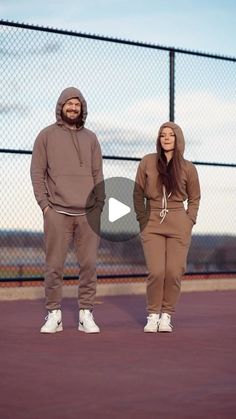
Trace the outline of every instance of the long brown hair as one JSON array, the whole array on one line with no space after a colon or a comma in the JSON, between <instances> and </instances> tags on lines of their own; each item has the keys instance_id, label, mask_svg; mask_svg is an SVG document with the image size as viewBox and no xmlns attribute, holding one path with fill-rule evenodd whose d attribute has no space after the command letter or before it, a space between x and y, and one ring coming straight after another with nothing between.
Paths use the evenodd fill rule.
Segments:
<instances>
[{"instance_id":1,"label":"long brown hair","mask_svg":"<svg viewBox=\"0 0 236 419\"><path fill-rule=\"evenodd\" d=\"M160 141L160 137L163 126L162 126L159 132L157 140L157 162L156 164L159 175L158 187L161 191L163 185L165 186L167 194L172 193L172 194L181 190L181 183L182 173L184 162L183 154L177 146L177 139L175 130L173 129L175 136L175 146L172 159L168 163L163 149L162 149ZM172 129L175 124L166 125L165 126L170 126Z\"/></svg>"}]
</instances>

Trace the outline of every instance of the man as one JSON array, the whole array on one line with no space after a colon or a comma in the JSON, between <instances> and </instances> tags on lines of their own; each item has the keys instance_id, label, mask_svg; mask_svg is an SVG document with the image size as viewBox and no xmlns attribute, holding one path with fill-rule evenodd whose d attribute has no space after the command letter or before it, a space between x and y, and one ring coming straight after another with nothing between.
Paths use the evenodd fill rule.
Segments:
<instances>
[{"instance_id":1,"label":"man","mask_svg":"<svg viewBox=\"0 0 236 419\"><path fill-rule=\"evenodd\" d=\"M34 193L39 206L43 210L44 224L44 233L46 260L45 273L45 287L46 307L48 311L45 324L41 328L41 333L54 333L63 330L61 309L63 274L63 269L69 245L73 238L75 249L80 268L80 277L78 299L79 309L79 323L78 330L87 333L99 333L100 329L95 322L92 313L96 291L96 263L99 240L98 231L101 212L103 208L105 198L103 178L101 149L96 136L93 132L84 127L87 115L87 104L81 92L72 86L63 90L56 104L56 122L42 130L37 137L34 144L31 163L31 177ZM87 218L88 213L93 222L93 229L89 224Z\"/></svg>"}]
</instances>

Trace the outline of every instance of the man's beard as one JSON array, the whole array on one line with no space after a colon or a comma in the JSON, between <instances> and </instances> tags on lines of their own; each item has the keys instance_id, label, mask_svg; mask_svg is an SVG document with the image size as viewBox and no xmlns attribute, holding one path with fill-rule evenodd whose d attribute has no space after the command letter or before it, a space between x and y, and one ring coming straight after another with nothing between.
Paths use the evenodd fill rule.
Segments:
<instances>
[{"instance_id":1,"label":"man's beard","mask_svg":"<svg viewBox=\"0 0 236 419\"><path fill-rule=\"evenodd\" d=\"M71 118L66 115L62 112L61 115L63 121L69 125L73 126L77 125L75 126L81 126L82 124L82 115L80 114L75 118Z\"/></svg>"}]
</instances>

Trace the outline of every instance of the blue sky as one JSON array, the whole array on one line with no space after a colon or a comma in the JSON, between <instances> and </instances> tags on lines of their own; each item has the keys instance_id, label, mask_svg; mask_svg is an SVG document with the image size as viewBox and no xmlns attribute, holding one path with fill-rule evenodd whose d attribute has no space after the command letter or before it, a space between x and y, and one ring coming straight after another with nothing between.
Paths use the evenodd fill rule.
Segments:
<instances>
[{"instance_id":1,"label":"blue sky","mask_svg":"<svg viewBox=\"0 0 236 419\"><path fill-rule=\"evenodd\" d=\"M68 2L67 0L41 0L37 2L30 0L0 0L0 15L2 19L10 20L83 32L153 43L161 45L232 56L236 57L236 0L146 0L88 0Z\"/></svg>"}]
</instances>

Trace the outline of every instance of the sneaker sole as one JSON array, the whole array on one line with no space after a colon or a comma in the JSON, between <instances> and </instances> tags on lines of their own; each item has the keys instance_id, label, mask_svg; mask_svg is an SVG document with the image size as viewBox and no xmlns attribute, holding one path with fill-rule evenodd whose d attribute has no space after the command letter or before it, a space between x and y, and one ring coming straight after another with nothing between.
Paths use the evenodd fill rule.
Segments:
<instances>
[{"instance_id":1,"label":"sneaker sole","mask_svg":"<svg viewBox=\"0 0 236 419\"><path fill-rule=\"evenodd\" d=\"M42 330L41 328L40 333L48 334L52 334L63 331L63 326L61 325L54 331L50 331Z\"/></svg>"},{"instance_id":2,"label":"sneaker sole","mask_svg":"<svg viewBox=\"0 0 236 419\"><path fill-rule=\"evenodd\" d=\"M81 325L79 325L78 330L79 331L89 334L95 334L100 333L100 330L88 331L84 329Z\"/></svg>"},{"instance_id":3,"label":"sneaker sole","mask_svg":"<svg viewBox=\"0 0 236 419\"><path fill-rule=\"evenodd\" d=\"M160 328L159 327L158 332L163 333L163 332L166 333L170 333L174 330L171 329L170 331L170 329Z\"/></svg>"},{"instance_id":4,"label":"sneaker sole","mask_svg":"<svg viewBox=\"0 0 236 419\"><path fill-rule=\"evenodd\" d=\"M157 333L157 329L155 330L145 330L144 328L144 333Z\"/></svg>"}]
</instances>

